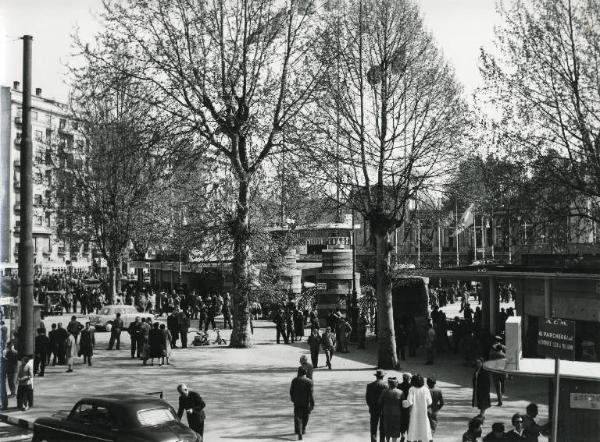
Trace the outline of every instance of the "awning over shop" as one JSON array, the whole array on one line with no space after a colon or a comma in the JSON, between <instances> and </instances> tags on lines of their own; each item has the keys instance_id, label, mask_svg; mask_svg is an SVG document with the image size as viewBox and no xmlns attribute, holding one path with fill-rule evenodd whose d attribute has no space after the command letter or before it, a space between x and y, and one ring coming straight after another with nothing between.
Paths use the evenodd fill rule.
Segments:
<instances>
[{"instance_id":1,"label":"awning over shop","mask_svg":"<svg viewBox=\"0 0 600 442\"><path fill-rule=\"evenodd\" d=\"M484 364L484 368L490 372L513 375L543 377L555 377L555 363L553 359L520 358L518 369L507 367L507 359L502 359L487 361ZM578 379L596 381L600 381L600 363L560 360L560 374L562 378Z\"/></svg>"}]
</instances>

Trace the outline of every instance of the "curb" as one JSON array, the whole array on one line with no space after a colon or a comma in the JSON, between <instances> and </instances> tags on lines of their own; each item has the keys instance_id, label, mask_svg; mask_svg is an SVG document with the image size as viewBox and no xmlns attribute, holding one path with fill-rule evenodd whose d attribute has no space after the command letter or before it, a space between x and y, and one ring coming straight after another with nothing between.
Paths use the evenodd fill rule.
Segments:
<instances>
[{"instance_id":1,"label":"curb","mask_svg":"<svg viewBox=\"0 0 600 442\"><path fill-rule=\"evenodd\" d=\"M1 413L0 414L0 421L3 422L23 428L32 430L34 428L34 424L33 421L8 415Z\"/></svg>"}]
</instances>

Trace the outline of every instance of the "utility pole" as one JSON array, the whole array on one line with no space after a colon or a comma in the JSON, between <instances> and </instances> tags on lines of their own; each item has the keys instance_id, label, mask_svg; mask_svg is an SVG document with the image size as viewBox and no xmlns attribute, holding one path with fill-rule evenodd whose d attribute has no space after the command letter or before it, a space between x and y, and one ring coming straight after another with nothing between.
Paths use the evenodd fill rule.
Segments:
<instances>
[{"instance_id":1,"label":"utility pole","mask_svg":"<svg viewBox=\"0 0 600 442\"><path fill-rule=\"evenodd\" d=\"M33 273L34 269L33 254L32 222L33 210L32 150L31 125L31 91L32 35L23 35L23 81L22 104L22 130L20 160L20 179L21 183L20 196L20 238L18 260L18 267L20 282L20 322L18 350L19 356L32 356L34 352L34 345L33 294Z\"/></svg>"}]
</instances>

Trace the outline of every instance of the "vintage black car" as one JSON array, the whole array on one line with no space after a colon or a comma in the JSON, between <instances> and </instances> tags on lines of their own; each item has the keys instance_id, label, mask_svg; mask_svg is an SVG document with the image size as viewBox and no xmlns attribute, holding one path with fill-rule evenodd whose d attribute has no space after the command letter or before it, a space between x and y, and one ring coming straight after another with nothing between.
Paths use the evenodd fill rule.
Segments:
<instances>
[{"instance_id":1,"label":"vintage black car","mask_svg":"<svg viewBox=\"0 0 600 442\"><path fill-rule=\"evenodd\" d=\"M36 419L34 423L34 433L32 441L37 442L47 441L62 442L88 441L101 442L202 442L202 437L180 422L173 407L161 399L142 395L115 394L109 395L85 398L78 401L69 414L62 416L58 413L52 417L44 417Z\"/></svg>"}]
</instances>

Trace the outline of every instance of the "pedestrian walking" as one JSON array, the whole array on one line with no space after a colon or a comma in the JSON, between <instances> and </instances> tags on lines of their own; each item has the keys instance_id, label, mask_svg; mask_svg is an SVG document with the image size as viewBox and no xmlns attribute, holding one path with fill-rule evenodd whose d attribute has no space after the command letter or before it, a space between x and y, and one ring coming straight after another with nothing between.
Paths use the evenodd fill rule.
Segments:
<instances>
[{"instance_id":1,"label":"pedestrian walking","mask_svg":"<svg viewBox=\"0 0 600 442\"><path fill-rule=\"evenodd\" d=\"M148 342L149 350L149 357L151 360L151 365L154 366L154 359L157 358L159 359L163 357L163 352L162 348L163 346L164 334L159 328L159 323L155 322L152 326L152 328L149 333L149 338ZM148 364L144 360L144 365Z\"/></svg>"},{"instance_id":2,"label":"pedestrian walking","mask_svg":"<svg viewBox=\"0 0 600 442\"><path fill-rule=\"evenodd\" d=\"M292 315L294 331L295 336L297 341L301 341L304 334L304 317L302 313L296 308L294 308Z\"/></svg>"},{"instance_id":3,"label":"pedestrian walking","mask_svg":"<svg viewBox=\"0 0 600 442\"><path fill-rule=\"evenodd\" d=\"M33 406L34 399L33 390L33 379L34 375L33 368L33 362L28 355L22 356L21 362L18 368L17 380L18 384L17 393L17 408L23 411L26 411Z\"/></svg>"},{"instance_id":4,"label":"pedestrian walking","mask_svg":"<svg viewBox=\"0 0 600 442\"><path fill-rule=\"evenodd\" d=\"M377 442L377 432L379 431L380 436L379 441L384 442L383 422L381 415L381 410L379 402L379 399L388 388L387 384L383 379L385 376L385 372L379 368L375 374L376 380L368 384L366 388L366 402L369 410L370 418L370 428L371 442Z\"/></svg>"},{"instance_id":5,"label":"pedestrian walking","mask_svg":"<svg viewBox=\"0 0 600 442\"><path fill-rule=\"evenodd\" d=\"M72 333L76 342L77 342L80 330L83 328L79 322L77 321L77 317L73 315L71 318L71 320L68 324L66 329L68 333Z\"/></svg>"},{"instance_id":6,"label":"pedestrian walking","mask_svg":"<svg viewBox=\"0 0 600 442\"><path fill-rule=\"evenodd\" d=\"M170 347L170 333L166 328L165 324L160 324L160 330L163 336L162 337L161 345L162 349L161 365L165 364L170 365L169 361Z\"/></svg>"},{"instance_id":7,"label":"pedestrian walking","mask_svg":"<svg viewBox=\"0 0 600 442\"><path fill-rule=\"evenodd\" d=\"M276 326L276 340L277 344L281 344L280 340L282 336L286 345L288 342L288 337L286 331L286 327L284 314L283 309L279 309L275 315L273 319Z\"/></svg>"},{"instance_id":8,"label":"pedestrian walking","mask_svg":"<svg viewBox=\"0 0 600 442\"><path fill-rule=\"evenodd\" d=\"M190 321L189 317L185 311L181 310L176 313L178 331L180 335L181 343L182 348L187 348L187 343L188 333L190 325Z\"/></svg>"},{"instance_id":9,"label":"pedestrian walking","mask_svg":"<svg viewBox=\"0 0 600 442\"><path fill-rule=\"evenodd\" d=\"M314 366L309 361L308 363L308 359L306 355L302 355L300 358L299 363L300 361L300 366L304 368L306 372L306 375L308 379L313 380L313 374Z\"/></svg>"},{"instance_id":10,"label":"pedestrian walking","mask_svg":"<svg viewBox=\"0 0 600 442\"><path fill-rule=\"evenodd\" d=\"M45 374L45 369L47 362L51 349L49 338L46 335L46 331L42 328L37 328L37 335L34 342L34 375L38 375L42 378Z\"/></svg>"},{"instance_id":11,"label":"pedestrian walking","mask_svg":"<svg viewBox=\"0 0 600 442\"><path fill-rule=\"evenodd\" d=\"M298 367L297 376L292 380L290 388L290 396L294 406L294 431L298 438L298 440L302 440L304 433L305 435L310 412L314 409L313 384L311 380L306 377L306 370L302 367Z\"/></svg>"},{"instance_id":12,"label":"pedestrian walking","mask_svg":"<svg viewBox=\"0 0 600 442\"><path fill-rule=\"evenodd\" d=\"M441 389L436 386L436 379L433 377L427 377L427 386L430 392L431 396L432 402L428 410L428 416L432 433L434 435L437 427L438 419L438 413L444 405L443 395Z\"/></svg>"},{"instance_id":13,"label":"pedestrian walking","mask_svg":"<svg viewBox=\"0 0 600 442\"><path fill-rule=\"evenodd\" d=\"M311 334L308 338L308 344L310 349L311 357L312 364L314 368L318 368L318 361L319 353L321 345L321 337L317 328L311 329Z\"/></svg>"},{"instance_id":14,"label":"pedestrian walking","mask_svg":"<svg viewBox=\"0 0 600 442\"><path fill-rule=\"evenodd\" d=\"M436 333L431 321L428 322L428 327L425 338L425 347L427 356L427 360L424 365L433 365L434 361L435 350L436 342Z\"/></svg>"},{"instance_id":15,"label":"pedestrian walking","mask_svg":"<svg viewBox=\"0 0 600 442\"><path fill-rule=\"evenodd\" d=\"M181 384L176 388L180 395L179 398L179 406L177 414L179 419L183 418L183 413L185 412L189 428L199 434L203 437L205 418L205 411L204 411L206 404L198 393L189 390L185 384Z\"/></svg>"},{"instance_id":16,"label":"pedestrian walking","mask_svg":"<svg viewBox=\"0 0 600 442\"><path fill-rule=\"evenodd\" d=\"M7 381L7 361L5 355L6 347L2 351L2 359L0 362L0 410L3 411L8 408Z\"/></svg>"},{"instance_id":17,"label":"pedestrian walking","mask_svg":"<svg viewBox=\"0 0 600 442\"><path fill-rule=\"evenodd\" d=\"M410 417L410 409L403 406L401 411L402 416L401 420L402 424L401 433L402 431L402 438L405 439L407 434ZM410 373L403 373L402 378L402 382L397 387L403 392L404 398L408 398L408 394L411 387L411 377L412 377Z\"/></svg>"},{"instance_id":18,"label":"pedestrian walking","mask_svg":"<svg viewBox=\"0 0 600 442\"><path fill-rule=\"evenodd\" d=\"M480 412L479 413L480 418L484 419L486 410L491 407L490 390L490 381L489 374L483 367L483 358L476 359L476 367L473 376L473 385L472 406L478 408Z\"/></svg>"},{"instance_id":19,"label":"pedestrian walking","mask_svg":"<svg viewBox=\"0 0 600 442\"><path fill-rule=\"evenodd\" d=\"M404 324L400 323L396 332L396 343L397 353L400 357L402 361L406 361L406 348L408 337Z\"/></svg>"},{"instance_id":20,"label":"pedestrian walking","mask_svg":"<svg viewBox=\"0 0 600 442\"><path fill-rule=\"evenodd\" d=\"M78 356L77 344L74 336L70 331L66 343L66 354L68 369L65 371L68 373L73 372L74 358Z\"/></svg>"},{"instance_id":21,"label":"pedestrian walking","mask_svg":"<svg viewBox=\"0 0 600 442\"><path fill-rule=\"evenodd\" d=\"M59 345L57 331L57 327L56 323L51 324L51 329L49 333L48 332L48 337L50 342L51 352L51 366L55 366L59 359Z\"/></svg>"},{"instance_id":22,"label":"pedestrian walking","mask_svg":"<svg viewBox=\"0 0 600 442\"><path fill-rule=\"evenodd\" d=\"M131 344L130 343L131 358L139 358L141 350L140 342L143 346L142 340L140 339L141 335L141 328L140 330L141 323L141 319L138 315L133 322L131 322L128 328L128 332L130 336L130 340Z\"/></svg>"},{"instance_id":23,"label":"pedestrian walking","mask_svg":"<svg viewBox=\"0 0 600 442\"><path fill-rule=\"evenodd\" d=\"M111 334L108 346L108 350L112 350L114 345L116 345L116 350L120 350L120 337L123 326L123 321L121 318L121 313L116 313L116 316L112 323Z\"/></svg>"},{"instance_id":24,"label":"pedestrian walking","mask_svg":"<svg viewBox=\"0 0 600 442\"><path fill-rule=\"evenodd\" d=\"M83 356L83 361L84 365L87 361L88 366L92 366L91 359L93 355L93 351L96 343L95 340L95 331L90 327L90 322L85 322L85 328L81 332L79 354Z\"/></svg>"},{"instance_id":25,"label":"pedestrian walking","mask_svg":"<svg viewBox=\"0 0 600 442\"><path fill-rule=\"evenodd\" d=\"M352 331L352 328L348 321L344 318L340 318L338 323L339 331L340 345L339 345L341 353L349 353L348 346L349 338Z\"/></svg>"},{"instance_id":26,"label":"pedestrian walking","mask_svg":"<svg viewBox=\"0 0 600 442\"><path fill-rule=\"evenodd\" d=\"M335 340L330 327L328 326L325 331L321 338L322 347L326 357L326 366L330 369L332 369L331 361L333 357L334 351Z\"/></svg>"},{"instance_id":27,"label":"pedestrian walking","mask_svg":"<svg viewBox=\"0 0 600 442\"><path fill-rule=\"evenodd\" d=\"M492 380L495 388L497 399L497 405L502 407L503 403L502 401L505 387L505 375L503 374L492 373ZM496 360L505 358L505 353L502 344L497 343L492 346L489 355L489 360Z\"/></svg>"},{"instance_id":28,"label":"pedestrian walking","mask_svg":"<svg viewBox=\"0 0 600 442\"><path fill-rule=\"evenodd\" d=\"M403 392L397 388L398 383L396 377L390 377L388 380L388 388L382 392L378 402L381 411L382 427L381 433L383 434L386 442L391 441L396 442L399 437L401 437L403 424L401 411L403 402L405 399ZM373 433L370 438L373 440Z\"/></svg>"},{"instance_id":29,"label":"pedestrian walking","mask_svg":"<svg viewBox=\"0 0 600 442\"><path fill-rule=\"evenodd\" d=\"M171 335L171 343L170 341L171 348L177 348L177 341L179 337L179 325L178 320L176 314L176 309L167 316L167 327Z\"/></svg>"},{"instance_id":30,"label":"pedestrian walking","mask_svg":"<svg viewBox=\"0 0 600 442\"><path fill-rule=\"evenodd\" d=\"M421 375L415 374L411 379L411 384L406 401L403 406L410 409L410 417L408 426L407 439L410 442L422 441L424 442L433 440L430 424L428 417L428 409L432 403L431 395Z\"/></svg>"},{"instance_id":31,"label":"pedestrian walking","mask_svg":"<svg viewBox=\"0 0 600 442\"><path fill-rule=\"evenodd\" d=\"M18 354L15 349L12 341L8 341L6 348L3 355L3 362L5 362L6 372L6 376L7 382L10 392L9 398L12 398L16 396L18 382L17 384L17 380L18 368L19 363Z\"/></svg>"},{"instance_id":32,"label":"pedestrian walking","mask_svg":"<svg viewBox=\"0 0 600 442\"><path fill-rule=\"evenodd\" d=\"M364 312L361 312L360 316L357 322L357 332L358 342L357 349L366 349L366 338L367 326L369 325L368 321Z\"/></svg>"}]
</instances>

